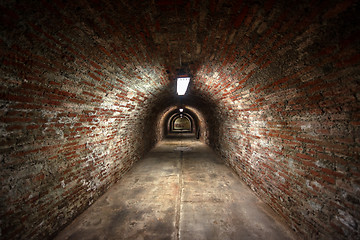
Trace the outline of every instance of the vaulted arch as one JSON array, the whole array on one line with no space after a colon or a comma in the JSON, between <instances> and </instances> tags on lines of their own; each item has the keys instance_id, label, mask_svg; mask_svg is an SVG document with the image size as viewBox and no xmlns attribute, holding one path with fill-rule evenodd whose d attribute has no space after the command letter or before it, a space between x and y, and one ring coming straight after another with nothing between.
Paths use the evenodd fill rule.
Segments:
<instances>
[{"instance_id":1,"label":"vaulted arch","mask_svg":"<svg viewBox=\"0 0 360 240\"><path fill-rule=\"evenodd\" d=\"M358 2L349 0L310 1L278 0L240 1L236 0L222 1L129 1L92 0L74 1L41 1L7 0L0 3L1 86L0 90L1 176L1 236L7 239L50 238L77 216L123 176L141 158L169 133L169 119L182 106L193 119L192 130L220 156L249 187L278 213L301 238L355 238L359 236L360 217L358 192L359 178L359 77L360 72L359 9ZM187 92L182 98L176 94L176 75L183 70L192 78Z\"/></svg>"}]
</instances>

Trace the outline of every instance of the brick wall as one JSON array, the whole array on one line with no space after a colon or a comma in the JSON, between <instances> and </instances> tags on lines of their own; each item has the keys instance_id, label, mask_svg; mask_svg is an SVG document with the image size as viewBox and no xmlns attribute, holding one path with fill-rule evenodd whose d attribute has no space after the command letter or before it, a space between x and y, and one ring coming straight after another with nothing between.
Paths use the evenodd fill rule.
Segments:
<instances>
[{"instance_id":1,"label":"brick wall","mask_svg":"<svg viewBox=\"0 0 360 240\"><path fill-rule=\"evenodd\" d=\"M220 38L210 35L205 51L216 48L219 53L199 67L193 90L217 103L217 128L211 128L210 144L253 190L285 219L299 237L310 239L359 239L360 214L359 127L360 86L359 82L360 64L359 26L353 23L360 19L356 15L356 6L350 1L330 2L325 5L315 1L312 5L300 4L297 9L288 9L281 5L268 6L264 5L242 5L233 25L238 30L234 36L224 35ZM253 13L243 16L244 11Z\"/></svg>"},{"instance_id":2,"label":"brick wall","mask_svg":"<svg viewBox=\"0 0 360 240\"><path fill-rule=\"evenodd\" d=\"M154 97L168 85L168 79L162 66L151 59L146 40L134 25L124 29L117 20L98 12L95 3L79 2L77 8L69 10L58 1L52 3L32 1L9 2L2 6L1 21L1 73L0 102L1 152L0 239L31 239L48 238L95 201L102 193L123 176L126 171L154 145L156 138L152 127L155 123L148 110L155 104Z\"/></svg>"}]
</instances>

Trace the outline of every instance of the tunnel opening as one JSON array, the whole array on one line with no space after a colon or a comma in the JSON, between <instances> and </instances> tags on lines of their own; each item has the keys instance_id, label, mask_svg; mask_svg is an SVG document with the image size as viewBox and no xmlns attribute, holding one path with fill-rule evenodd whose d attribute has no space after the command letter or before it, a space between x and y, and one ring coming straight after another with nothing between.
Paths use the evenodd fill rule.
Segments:
<instances>
[{"instance_id":1,"label":"tunnel opening","mask_svg":"<svg viewBox=\"0 0 360 240\"><path fill-rule=\"evenodd\" d=\"M170 133L192 133L193 131L193 121L189 115L185 113L180 113L178 114L177 114L171 118L169 123L170 127Z\"/></svg>"},{"instance_id":2,"label":"tunnel opening","mask_svg":"<svg viewBox=\"0 0 360 240\"><path fill-rule=\"evenodd\" d=\"M213 123L215 119L211 120L210 115L208 114L204 114L204 111L199 109L205 109L205 113L210 113L206 109L210 108L211 103L207 103L207 102L198 97L194 98L193 96L188 96L184 100L185 104L180 105L181 107L177 104L170 107L163 106L163 110L159 109L153 111L158 113L156 125L156 129L157 135L156 139L159 141L164 139L168 137L172 137L177 136L178 138L185 137L189 137L197 139L202 142L209 144L211 133L209 126L208 128L209 123ZM175 128L174 124L176 119L181 119L181 116L189 121L190 125L187 130L181 129L173 129ZM194 107L192 103L195 99L199 104L198 106ZM177 99L174 97L174 101L176 104ZM179 109L183 109L183 112L180 112ZM169 100L165 100L165 102L169 102Z\"/></svg>"}]
</instances>

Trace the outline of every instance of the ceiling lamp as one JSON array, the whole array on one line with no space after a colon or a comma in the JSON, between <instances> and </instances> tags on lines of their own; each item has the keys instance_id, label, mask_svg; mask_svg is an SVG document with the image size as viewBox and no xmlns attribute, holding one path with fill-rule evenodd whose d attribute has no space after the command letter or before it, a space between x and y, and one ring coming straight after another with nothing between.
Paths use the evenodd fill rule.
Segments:
<instances>
[{"instance_id":1,"label":"ceiling lamp","mask_svg":"<svg viewBox=\"0 0 360 240\"><path fill-rule=\"evenodd\" d=\"M180 95L184 95L188 87L190 81L190 77L178 77L177 80L177 94Z\"/></svg>"},{"instance_id":2,"label":"ceiling lamp","mask_svg":"<svg viewBox=\"0 0 360 240\"><path fill-rule=\"evenodd\" d=\"M181 108L178 110L181 112L183 112L183 109Z\"/></svg>"}]
</instances>

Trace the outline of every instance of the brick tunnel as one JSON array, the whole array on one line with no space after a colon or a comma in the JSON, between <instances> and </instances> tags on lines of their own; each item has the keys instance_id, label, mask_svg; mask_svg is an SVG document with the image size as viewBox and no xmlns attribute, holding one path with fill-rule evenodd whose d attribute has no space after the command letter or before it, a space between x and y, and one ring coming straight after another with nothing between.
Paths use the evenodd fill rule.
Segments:
<instances>
[{"instance_id":1,"label":"brick tunnel","mask_svg":"<svg viewBox=\"0 0 360 240\"><path fill-rule=\"evenodd\" d=\"M110 1L106 0L52 1L7 0L0 2L1 85L0 94L1 154L0 239L52 239L113 186L127 179L128 174L146 154L170 134L175 134L180 107L188 121L186 131L194 135L197 142L206 144L233 173L284 221L297 239L360 239L360 164L359 160L360 92L360 35L359 2L354 0L332 1L259 0L253 1L196 0ZM191 78L189 88L183 97L176 94L176 77L184 73Z\"/></svg>"}]
</instances>

